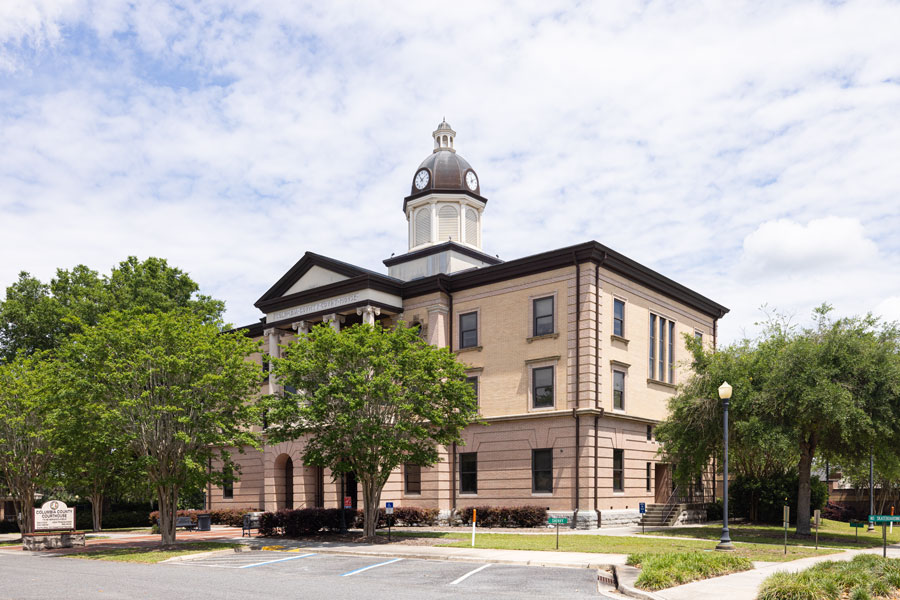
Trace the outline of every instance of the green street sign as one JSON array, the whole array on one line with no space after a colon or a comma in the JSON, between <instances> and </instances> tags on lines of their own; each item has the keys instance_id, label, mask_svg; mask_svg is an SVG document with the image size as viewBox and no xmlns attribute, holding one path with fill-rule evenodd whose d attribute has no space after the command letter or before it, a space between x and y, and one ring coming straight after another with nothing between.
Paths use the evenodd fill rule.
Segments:
<instances>
[{"instance_id":1,"label":"green street sign","mask_svg":"<svg viewBox=\"0 0 900 600\"><path fill-rule=\"evenodd\" d=\"M868 520L869 523L900 523L900 515L896 516L892 515L869 515Z\"/></svg>"},{"instance_id":2,"label":"green street sign","mask_svg":"<svg viewBox=\"0 0 900 600\"><path fill-rule=\"evenodd\" d=\"M548 523L552 525L553 524L568 524L568 518L566 517L552 517L548 519Z\"/></svg>"},{"instance_id":3,"label":"green street sign","mask_svg":"<svg viewBox=\"0 0 900 600\"><path fill-rule=\"evenodd\" d=\"M867 522L851 521L849 524L851 528L862 528L867 527Z\"/></svg>"}]
</instances>

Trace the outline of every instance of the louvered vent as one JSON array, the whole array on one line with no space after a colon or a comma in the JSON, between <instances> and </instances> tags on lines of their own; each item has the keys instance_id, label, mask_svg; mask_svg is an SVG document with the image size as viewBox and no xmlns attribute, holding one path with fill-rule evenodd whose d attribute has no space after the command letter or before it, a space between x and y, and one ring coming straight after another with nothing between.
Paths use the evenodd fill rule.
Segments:
<instances>
[{"instance_id":1,"label":"louvered vent","mask_svg":"<svg viewBox=\"0 0 900 600\"><path fill-rule=\"evenodd\" d=\"M421 209L416 213L415 220L415 246L430 242L431 240L431 207L426 207Z\"/></svg>"},{"instance_id":2,"label":"louvered vent","mask_svg":"<svg viewBox=\"0 0 900 600\"><path fill-rule=\"evenodd\" d=\"M439 210L438 216L439 220L438 229L438 242L441 243L451 240L458 241L459 234L458 219L458 214L456 208L451 205L444 205Z\"/></svg>"},{"instance_id":3,"label":"louvered vent","mask_svg":"<svg viewBox=\"0 0 900 600\"><path fill-rule=\"evenodd\" d=\"M466 242L473 245L478 245L478 219L477 212L473 209L466 209L466 222L465 226Z\"/></svg>"}]
</instances>

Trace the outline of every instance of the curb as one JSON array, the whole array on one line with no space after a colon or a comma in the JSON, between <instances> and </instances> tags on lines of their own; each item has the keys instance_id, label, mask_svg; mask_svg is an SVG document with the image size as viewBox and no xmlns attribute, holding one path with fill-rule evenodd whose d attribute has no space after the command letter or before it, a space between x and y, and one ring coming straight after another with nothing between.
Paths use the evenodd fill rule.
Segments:
<instances>
[{"instance_id":1,"label":"curb","mask_svg":"<svg viewBox=\"0 0 900 600\"><path fill-rule=\"evenodd\" d=\"M613 565L612 570L617 590L624 595L641 600L663 600L662 597L650 592L634 588L634 584L641 570L633 567L618 565Z\"/></svg>"},{"instance_id":2,"label":"curb","mask_svg":"<svg viewBox=\"0 0 900 600\"><path fill-rule=\"evenodd\" d=\"M210 551L177 556L159 562L161 564L193 560L219 555L227 554L231 554L235 551L232 549L226 549L224 550Z\"/></svg>"}]
</instances>

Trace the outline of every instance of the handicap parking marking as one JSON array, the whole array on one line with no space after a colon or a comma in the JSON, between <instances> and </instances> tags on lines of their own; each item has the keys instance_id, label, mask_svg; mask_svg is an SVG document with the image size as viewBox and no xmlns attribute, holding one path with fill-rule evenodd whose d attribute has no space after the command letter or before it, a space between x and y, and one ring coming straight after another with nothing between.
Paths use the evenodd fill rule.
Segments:
<instances>
[{"instance_id":1,"label":"handicap parking marking","mask_svg":"<svg viewBox=\"0 0 900 600\"><path fill-rule=\"evenodd\" d=\"M277 559L270 560L261 562L244 565L235 568L243 569L277 563L305 558L315 556L315 553L307 553L296 556L293 556Z\"/></svg>"},{"instance_id":2,"label":"handicap parking marking","mask_svg":"<svg viewBox=\"0 0 900 600\"><path fill-rule=\"evenodd\" d=\"M347 572L342 574L341 577L346 577L350 576L372 569L394 563L398 562L403 560L403 558L396 558L380 563L364 567Z\"/></svg>"},{"instance_id":3,"label":"handicap parking marking","mask_svg":"<svg viewBox=\"0 0 900 600\"><path fill-rule=\"evenodd\" d=\"M491 566L491 563L488 563L470 571L453 581L448 584L450 585L457 585L471 576Z\"/></svg>"}]
</instances>

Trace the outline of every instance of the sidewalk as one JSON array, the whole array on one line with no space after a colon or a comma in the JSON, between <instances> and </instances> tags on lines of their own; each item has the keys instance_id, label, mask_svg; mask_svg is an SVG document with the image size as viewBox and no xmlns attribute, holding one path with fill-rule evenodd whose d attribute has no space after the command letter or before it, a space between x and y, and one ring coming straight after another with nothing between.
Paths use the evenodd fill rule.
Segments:
<instances>
[{"instance_id":1,"label":"sidewalk","mask_svg":"<svg viewBox=\"0 0 900 600\"><path fill-rule=\"evenodd\" d=\"M863 550L850 550L838 554L810 557L782 563L767 563L763 566L752 570L695 582L656 592L656 596L668 600L720 600L724 598L731 600L755 600L760 585L766 578L777 572L796 572L807 569L817 563L825 561L847 561L859 554L867 553L881 555L883 548L872 548ZM888 558L900 558L900 545L888 546L887 553Z\"/></svg>"}]
</instances>

